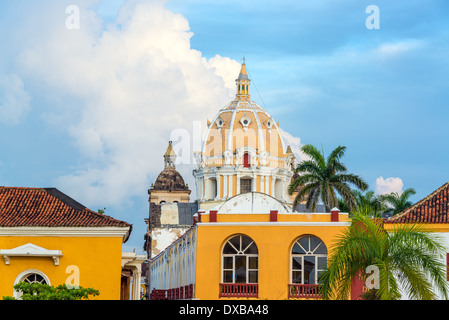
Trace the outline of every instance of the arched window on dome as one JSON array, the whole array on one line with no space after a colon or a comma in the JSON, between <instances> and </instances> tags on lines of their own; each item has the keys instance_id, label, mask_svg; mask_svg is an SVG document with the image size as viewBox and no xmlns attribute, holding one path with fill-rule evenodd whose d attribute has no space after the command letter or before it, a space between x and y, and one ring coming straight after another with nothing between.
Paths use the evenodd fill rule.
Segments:
<instances>
[{"instance_id":1,"label":"arched window on dome","mask_svg":"<svg viewBox=\"0 0 449 320\"><path fill-rule=\"evenodd\" d=\"M243 159L243 166L246 168L250 168L251 166L251 157L249 153L247 151L245 154L244 152Z\"/></svg>"}]
</instances>

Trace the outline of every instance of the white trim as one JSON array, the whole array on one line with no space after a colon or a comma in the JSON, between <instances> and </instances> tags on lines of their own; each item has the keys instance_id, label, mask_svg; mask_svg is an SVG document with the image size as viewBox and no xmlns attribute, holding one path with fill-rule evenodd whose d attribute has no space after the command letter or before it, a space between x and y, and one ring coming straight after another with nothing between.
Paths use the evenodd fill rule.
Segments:
<instances>
[{"instance_id":1,"label":"white trim","mask_svg":"<svg viewBox=\"0 0 449 320\"><path fill-rule=\"evenodd\" d=\"M20 273L16 278L14 282L14 286L23 280L24 277L31 274L37 274L43 277L47 284L51 286L51 283L48 277L42 272L38 270L34 269L29 269ZM19 293L13 289L13 297L17 299L20 298Z\"/></svg>"},{"instance_id":2,"label":"white trim","mask_svg":"<svg viewBox=\"0 0 449 320\"><path fill-rule=\"evenodd\" d=\"M10 264L10 257L50 257L53 259L55 267L59 265L59 258L63 256L62 250L49 250L30 243L24 245L11 249L4 249L0 250L0 255L2 255L5 261L5 264L8 265Z\"/></svg>"},{"instance_id":3,"label":"white trim","mask_svg":"<svg viewBox=\"0 0 449 320\"><path fill-rule=\"evenodd\" d=\"M203 226L309 226L307 227L314 226L326 226L330 227L339 226L350 226L352 222L217 222L213 223L209 222L201 222L196 225Z\"/></svg>"},{"instance_id":4,"label":"white trim","mask_svg":"<svg viewBox=\"0 0 449 320\"><path fill-rule=\"evenodd\" d=\"M252 111L256 121L258 129L258 135L260 147L259 153L263 151L265 151L265 142L263 134L263 131L260 120L259 115L258 115L256 110L254 110Z\"/></svg>"},{"instance_id":5,"label":"white trim","mask_svg":"<svg viewBox=\"0 0 449 320\"><path fill-rule=\"evenodd\" d=\"M66 237L125 237L129 231L128 227L56 227L0 227L0 236L43 236Z\"/></svg>"},{"instance_id":6,"label":"white trim","mask_svg":"<svg viewBox=\"0 0 449 320\"><path fill-rule=\"evenodd\" d=\"M316 212L312 213L292 212L278 212L278 215L297 216L305 216L310 217L314 215L328 215L330 218L331 214L330 213L326 213ZM222 212L218 212L219 215L266 215L270 214L270 212L262 213L251 213L253 212L247 213L242 213ZM209 215L209 210L203 213L201 214L203 215ZM346 213L340 213L340 215L349 215Z\"/></svg>"},{"instance_id":7,"label":"white trim","mask_svg":"<svg viewBox=\"0 0 449 320\"><path fill-rule=\"evenodd\" d=\"M228 139L227 144L227 149L232 151L233 149L234 151L233 140L233 135L236 115L237 113L237 109L234 109L232 112L230 125L229 127L229 131L227 139Z\"/></svg>"}]
</instances>

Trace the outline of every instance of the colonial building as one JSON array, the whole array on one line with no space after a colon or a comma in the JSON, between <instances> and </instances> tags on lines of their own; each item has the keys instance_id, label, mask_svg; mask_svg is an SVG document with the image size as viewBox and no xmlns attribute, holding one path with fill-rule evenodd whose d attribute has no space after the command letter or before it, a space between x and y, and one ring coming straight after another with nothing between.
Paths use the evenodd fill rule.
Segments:
<instances>
[{"instance_id":1,"label":"colonial building","mask_svg":"<svg viewBox=\"0 0 449 320\"><path fill-rule=\"evenodd\" d=\"M10 296L19 297L12 287L20 281L44 283L55 286L62 284L94 288L100 291L98 299L113 300L139 298L140 286L134 286L134 290L129 287L131 282L140 283L140 265L145 258L132 253L122 253L122 244L127 241L132 230L132 225L89 209L55 188L26 188L0 187L0 255L2 259L0 266L0 296Z\"/></svg>"},{"instance_id":2,"label":"colonial building","mask_svg":"<svg viewBox=\"0 0 449 320\"><path fill-rule=\"evenodd\" d=\"M441 239L442 243L448 251L445 257L440 261L447 266L448 275L447 279L449 282L449 181L433 192L402 212L386 220L385 219L384 228L389 232L394 232L395 228L404 224L419 224L421 228L437 235ZM404 295L403 299L407 299L408 297Z\"/></svg>"},{"instance_id":3,"label":"colonial building","mask_svg":"<svg viewBox=\"0 0 449 320\"><path fill-rule=\"evenodd\" d=\"M276 299L301 298L318 298L317 287L318 276L326 268L328 249L337 234L349 226L348 215L335 209L331 212L300 212L293 208L287 190L294 173L295 158L289 146L285 145L278 124L268 112L251 100L249 91L250 83L245 62L236 81L236 98L219 111L208 125L207 134L201 151L195 154L197 166L193 173L196 184L196 212L193 225L185 226L185 232L163 249L153 253L148 268L148 282L151 299L217 299L240 298ZM151 248L152 239L149 235L156 236L150 229L147 238L147 248ZM153 217L153 206L150 202L150 220L159 220ZM160 212L161 227L165 212ZM159 204L162 211L166 204Z\"/></svg>"}]
</instances>

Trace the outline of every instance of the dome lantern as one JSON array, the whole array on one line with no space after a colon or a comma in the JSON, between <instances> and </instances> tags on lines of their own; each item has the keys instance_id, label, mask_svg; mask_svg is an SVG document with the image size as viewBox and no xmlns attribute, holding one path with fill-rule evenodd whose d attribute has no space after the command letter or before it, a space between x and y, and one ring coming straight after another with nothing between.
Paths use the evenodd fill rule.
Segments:
<instances>
[{"instance_id":1,"label":"dome lantern","mask_svg":"<svg viewBox=\"0 0 449 320\"><path fill-rule=\"evenodd\" d=\"M245 58L243 58L243 62L241 68L238 78L236 79L237 91L237 99L248 99L250 98L249 91L250 80L246 69Z\"/></svg>"}]
</instances>

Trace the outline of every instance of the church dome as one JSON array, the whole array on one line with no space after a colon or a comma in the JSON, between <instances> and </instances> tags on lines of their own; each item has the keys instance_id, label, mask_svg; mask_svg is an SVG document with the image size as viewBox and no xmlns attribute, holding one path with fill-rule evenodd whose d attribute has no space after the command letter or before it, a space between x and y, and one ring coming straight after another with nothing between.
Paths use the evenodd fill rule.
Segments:
<instances>
[{"instance_id":1,"label":"church dome","mask_svg":"<svg viewBox=\"0 0 449 320\"><path fill-rule=\"evenodd\" d=\"M275 198L263 193L253 192L241 194L232 197L225 202L213 209L217 210L219 213L238 214L249 214L254 213L258 214L265 213L270 213L270 210L275 210L279 213L290 213L292 212L291 208L287 206Z\"/></svg>"},{"instance_id":2,"label":"church dome","mask_svg":"<svg viewBox=\"0 0 449 320\"><path fill-rule=\"evenodd\" d=\"M287 146L285 145L279 130L279 125L267 111L250 99L249 88L250 80L248 76L245 63L243 63L239 76L236 80L237 90L236 98L218 112L212 121L207 125L209 126L207 134L202 150L202 154L205 166L230 165L243 165L245 161L250 161L252 165L283 168L285 165L285 161L291 153L287 153ZM246 159L243 158L245 153L249 154Z\"/></svg>"},{"instance_id":3,"label":"church dome","mask_svg":"<svg viewBox=\"0 0 449 320\"><path fill-rule=\"evenodd\" d=\"M184 180L181 175L176 169L172 168L165 168L159 175L154 183L152 190L160 190L179 191L188 190L185 184Z\"/></svg>"},{"instance_id":4,"label":"church dome","mask_svg":"<svg viewBox=\"0 0 449 320\"><path fill-rule=\"evenodd\" d=\"M236 81L236 98L219 111L212 122L208 122L208 127L202 150L195 153L197 168L193 172L195 178L197 199L200 204L201 208L211 207L234 196L251 192L257 192L269 195L283 203L291 204L287 192L287 188L292 177L295 158L289 147L284 144L278 124L269 113L251 99L249 93L250 79L247 72L245 62L243 62L239 75Z\"/></svg>"},{"instance_id":5,"label":"church dome","mask_svg":"<svg viewBox=\"0 0 449 320\"><path fill-rule=\"evenodd\" d=\"M161 172L151 188L151 190L181 191L188 190L188 187L185 185L184 180L179 172L175 169L176 155L173 149L172 141L170 141L168 147L164 156L164 170Z\"/></svg>"}]
</instances>

